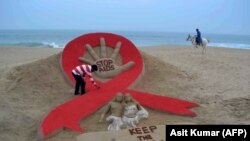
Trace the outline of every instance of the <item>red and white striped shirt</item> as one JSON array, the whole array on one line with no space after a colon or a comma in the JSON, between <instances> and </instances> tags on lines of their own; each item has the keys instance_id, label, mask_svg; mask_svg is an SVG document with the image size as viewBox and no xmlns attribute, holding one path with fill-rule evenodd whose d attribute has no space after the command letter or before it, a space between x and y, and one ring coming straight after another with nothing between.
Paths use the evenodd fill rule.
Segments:
<instances>
[{"instance_id":1,"label":"red and white striped shirt","mask_svg":"<svg viewBox=\"0 0 250 141\"><path fill-rule=\"evenodd\" d=\"M95 82L93 77L92 76L91 69L91 65L88 65L85 64L78 66L73 69L72 72L73 74L83 76L81 77L85 77L85 75L89 76L90 81L94 84L96 84L96 82Z\"/></svg>"}]
</instances>

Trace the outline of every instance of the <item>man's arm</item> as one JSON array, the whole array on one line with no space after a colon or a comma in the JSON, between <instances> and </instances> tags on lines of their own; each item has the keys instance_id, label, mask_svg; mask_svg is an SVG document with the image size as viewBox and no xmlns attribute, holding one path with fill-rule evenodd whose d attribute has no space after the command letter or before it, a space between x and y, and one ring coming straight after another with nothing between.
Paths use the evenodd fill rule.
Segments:
<instances>
[{"instance_id":1,"label":"man's arm","mask_svg":"<svg viewBox=\"0 0 250 141\"><path fill-rule=\"evenodd\" d=\"M92 73L87 73L88 76L92 84L98 88L99 88L99 87L92 76Z\"/></svg>"}]
</instances>

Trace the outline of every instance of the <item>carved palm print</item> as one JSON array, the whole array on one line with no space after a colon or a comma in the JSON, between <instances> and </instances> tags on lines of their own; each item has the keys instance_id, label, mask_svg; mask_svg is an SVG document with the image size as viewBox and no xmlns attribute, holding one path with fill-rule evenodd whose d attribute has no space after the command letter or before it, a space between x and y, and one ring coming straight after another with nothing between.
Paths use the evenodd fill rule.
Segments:
<instances>
[{"instance_id":1,"label":"carved palm print","mask_svg":"<svg viewBox=\"0 0 250 141\"><path fill-rule=\"evenodd\" d=\"M122 44L120 41L118 41L111 55L111 56L108 57L107 52L107 47L104 38L100 38L100 55L99 57L90 44L86 44L85 46L92 59L93 60L90 60L84 57L84 56L79 58L83 63L92 64L96 64L98 67L98 71L94 73L99 77L105 79L110 79L115 77L121 73L133 67L136 64L132 61L129 61L129 62L125 64L120 66L116 64L116 60L119 54L120 49Z\"/></svg>"}]
</instances>

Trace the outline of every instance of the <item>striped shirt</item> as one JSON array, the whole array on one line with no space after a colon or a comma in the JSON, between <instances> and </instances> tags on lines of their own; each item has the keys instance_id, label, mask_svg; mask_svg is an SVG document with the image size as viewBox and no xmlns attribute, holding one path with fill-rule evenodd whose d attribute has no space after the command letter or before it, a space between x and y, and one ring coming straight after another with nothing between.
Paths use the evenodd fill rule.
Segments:
<instances>
[{"instance_id":1,"label":"striped shirt","mask_svg":"<svg viewBox=\"0 0 250 141\"><path fill-rule=\"evenodd\" d=\"M74 68L72 71L73 74L82 76L83 77L87 76L85 75L89 76L90 81L95 85L97 83L93 80L95 79L92 77L91 69L91 65L87 65L83 64L84 65L80 65Z\"/></svg>"}]
</instances>

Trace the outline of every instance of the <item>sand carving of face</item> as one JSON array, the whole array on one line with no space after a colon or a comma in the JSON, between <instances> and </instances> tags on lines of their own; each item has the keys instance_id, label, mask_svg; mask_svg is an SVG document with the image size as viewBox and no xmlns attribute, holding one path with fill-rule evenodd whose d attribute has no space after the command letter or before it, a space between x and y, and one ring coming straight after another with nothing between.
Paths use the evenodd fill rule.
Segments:
<instances>
[{"instance_id":1,"label":"sand carving of face","mask_svg":"<svg viewBox=\"0 0 250 141\"><path fill-rule=\"evenodd\" d=\"M127 70L131 68L135 65L135 62L131 61L123 65L121 63L121 57L117 57L119 56L119 52L122 44L119 40L116 44L115 49L106 46L105 39L101 37L100 40L100 46L98 47L92 48L91 45L87 44L85 46L87 50L89 55L80 57L79 60L83 62L83 63L92 64L96 64L98 68L98 71L95 72L96 76L102 79L111 79L115 77L121 73L122 72ZM110 52L112 52L111 56L107 54ZM99 54L96 52L99 52L100 55L96 55Z\"/></svg>"},{"instance_id":2,"label":"sand carving of face","mask_svg":"<svg viewBox=\"0 0 250 141\"><path fill-rule=\"evenodd\" d=\"M130 94L125 94L124 99L125 102L131 102L132 100L132 98Z\"/></svg>"},{"instance_id":3,"label":"sand carving of face","mask_svg":"<svg viewBox=\"0 0 250 141\"><path fill-rule=\"evenodd\" d=\"M123 95L121 93L117 93L116 98L115 96L115 101L120 102L124 101L123 100Z\"/></svg>"}]
</instances>

